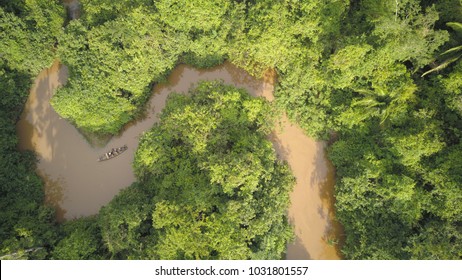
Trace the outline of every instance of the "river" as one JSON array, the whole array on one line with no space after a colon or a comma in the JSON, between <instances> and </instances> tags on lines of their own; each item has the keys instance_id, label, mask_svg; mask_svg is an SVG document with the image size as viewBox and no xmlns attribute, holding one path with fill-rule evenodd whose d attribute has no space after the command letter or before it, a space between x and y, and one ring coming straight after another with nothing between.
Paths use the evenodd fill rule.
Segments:
<instances>
[{"instance_id":1,"label":"river","mask_svg":"<svg viewBox=\"0 0 462 280\"><path fill-rule=\"evenodd\" d=\"M35 81L17 127L19 139L19 148L34 150L38 157L37 172L44 179L46 203L55 207L59 221L97 214L101 206L108 203L121 189L130 185L135 179L131 166L140 136L158 121L158 115L165 105L166 99L170 92L187 92L189 88L199 81L220 79L229 84L246 89L252 96L262 96L272 102L275 76L271 73L259 80L252 77L244 71L227 62L217 67L205 70L200 70L184 65L177 66L168 78L168 82L154 87L152 96L147 107L146 117L127 126L120 135L113 137L105 147L95 147L90 145L74 126L58 115L51 106L49 101L56 88L65 85L68 75L68 69L55 61L52 67L41 72ZM291 124L284 115L274 132L269 136L280 159L287 161L296 177L296 184L290 196L291 204L288 210L289 221L293 225L296 239L293 244L288 244L286 259L340 259L338 240L342 240L342 228L334 219L334 168L326 158L324 142L317 142L307 137L297 125ZM118 147L126 144L129 150L115 159L103 162L97 162L97 157L112 147Z\"/></svg>"}]
</instances>

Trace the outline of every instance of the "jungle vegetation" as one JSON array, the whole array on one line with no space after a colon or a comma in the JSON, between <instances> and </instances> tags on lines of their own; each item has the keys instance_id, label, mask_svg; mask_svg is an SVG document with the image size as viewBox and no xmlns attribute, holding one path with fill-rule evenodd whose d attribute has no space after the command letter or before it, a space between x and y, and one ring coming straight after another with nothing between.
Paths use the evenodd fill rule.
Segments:
<instances>
[{"instance_id":1,"label":"jungle vegetation","mask_svg":"<svg viewBox=\"0 0 462 280\"><path fill-rule=\"evenodd\" d=\"M154 84L165 80L171 70L181 62L200 67L211 67L228 60L257 77L269 68L277 71L276 104L311 137L334 140L328 151L337 173L335 190L337 218L345 228L346 240L341 252L346 259L462 259L462 253L462 73L461 44L462 0L278 0L274 1L188 0L81 0L82 16L77 20L68 20L64 9L58 0L0 0L0 70L1 104L0 199L1 211L0 226L1 252L15 257L87 259L104 258L234 258L253 259L280 258L291 235L284 213L292 180L288 167L275 159L274 152L264 137L271 125L266 102L250 98L242 91L216 83L202 83L188 96L172 95L159 123L144 135L134 163L138 181L114 198L97 216L56 225L52 210L44 206L40 179L34 172L34 155L16 150L15 124L34 76L56 58L70 68L69 83L55 94L51 103L56 111L87 133L99 135L117 134L123 125L141 114ZM280 198L274 206L272 197L276 195ZM84 241L86 246L75 246Z\"/></svg>"},{"instance_id":2,"label":"jungle vegetation","mask_svg":"<svg viewBox=\"0 0 462 280\"><path fill-rule=\"evenodd\" d=\"M292 231L286 218L289 196L294 180L287 165L278 161L272 143L265 138L271 127L270 118L271 109L268 103L262 99L251 98L247 92L215 82L203 82L190 92L190 96L171 94L161 115L161 122L143 135L133 163L138 182L122 192L100 211L99 217L103 239L112 257L122 258L163 259L279 259L285 251L286 244L292 237Z\"/></svg>"}]
</instances>

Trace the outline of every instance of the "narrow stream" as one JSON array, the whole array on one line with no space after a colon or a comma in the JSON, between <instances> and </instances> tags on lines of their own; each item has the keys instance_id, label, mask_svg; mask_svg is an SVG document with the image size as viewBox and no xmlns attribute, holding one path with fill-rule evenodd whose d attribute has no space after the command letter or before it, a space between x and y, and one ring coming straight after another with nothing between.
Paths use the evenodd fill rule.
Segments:
<instances>
[{"instance_id":1,"label":"narrow stream","mask_svg":"<svg viewBox=\"0 0 462 280\"><path fill-rule=\"evenodd\" d=\"M37 77L17 127L17 132L20 140L19 148L34 150L38 156L37 172L45 181L46 203L56 207L59 221L96 214L102 206L108 203L121 189L130 185L135 179L131 166L140 136L158 121L158 115L165 105L166 98L170 92L187 92L189 88L199 81L220 79L229 84L246 89L254 96L262 96L271 101L273 96L274 75L269 74L264 79L258 80L252 77L242 70L227 62L220 66L206 70L198 70L185 65L180 65L174 69L166 84L157 85L149 102L146 118L128 125L120 135L112 138L104 148L92 147L74 127L58 115L51 106L49 101L56 88L65 84L68 76L67 68L56 63L50 68L45 70ZM299 127L290 123L286 117L282 117L280 126L269 136L280 158L287 161L297 179L296 185L291 196L291 204L288 215L296 235L295 243L288 245L287 259L340 259L339 246L336 241L341 240L342 232L341 226L334 221L333 191L334 181L334 169L326 158L324 142L317 142L307 137ZM97 162L97 157L110 148L123 146L126 143L129 150L115 159L103 162Z\"/></svg>"}]
</instances>

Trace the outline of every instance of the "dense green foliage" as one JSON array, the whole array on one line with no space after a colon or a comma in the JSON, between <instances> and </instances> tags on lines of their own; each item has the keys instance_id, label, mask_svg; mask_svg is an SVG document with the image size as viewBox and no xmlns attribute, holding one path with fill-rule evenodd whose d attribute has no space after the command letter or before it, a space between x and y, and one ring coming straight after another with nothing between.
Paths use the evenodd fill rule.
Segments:
<instances>
[{"instance_id":1,"label":"dense green foliage","mask_svg":"<svg viewBox=\"0 0 462 280\"><path fill-rule=\"evenodd\" d=\"M64 21L64 9L60 4L58 0L18 0L14 1L1 1L0 12L0 30L1 38L0 42L1 58L9 69L13 69L27 73L36 76L43 68L51 66L54 56L54 47L58 37L62 32L62 28ZM8 2L5 6L2 2Z\"/></svg>"},{"instance_id":2,"label":"dense green foliage","mask_svg":"<svg viewBox=\"0 0 462 280\"><path fill-rule=\"evenodd\" d=\"M293 183L288 167L277 160L271 143L265 137L270 127L268 115L271 111L268 103L260 99L250 98L247 92L215 82L203 82L187 96L171 94L162 115L160 123L142 137L135 159L134 167L139 183L123 191L107 206L102 209L100 216L103 239L113 257L123 258L188 259L279 259L285 251L286 242L293 236L285 215L289 200L288 195Z\"/></svg>"},{"instance_id":3,"label":"dense green foliage","mask_svg":"<svg viewBox=\"0 0 462 280\"><path fill-rule=\"evenodd\" d=\"M58 91L53 98L52 103L57 112L69 119L86 132L97 134L116 134L122 126L139 113L150 93L152 84L163 80L180 59L198 66L213 66L223 61L227 36L232 28L227 1L163 1L159 1L155 7L148 1L107 1L103 3L99 1L88 0L82 1L83 9L83 16L81 20L71 22L66 28L65 33L59 40L58 54L62 62L69 67L71 75L68 85ZM205 16L210 17L206 21L197 19Z\"/></svg>"},{"instance_id":4,"label":"dense green foliage","mask_svg":"<svg viewBox=\"0 0 462 280\"><path fill-rule=\"evenodd\" d=\"M113 258L134 259L153 258L154 256L149 253L147 247L156 241L156 233L153 229L152 222L152 208L148 195L142 190L141 186L135 184L123 190L106 206L101 209L99 216L99 222L101 229L103 241L108 250Z\"/></svg>"},{"instance_id":5,"label":"dense green foliage","mask_svg":"<svg viewBox=\"0 0 462 280\"><path fill-rule=\"evenodd\" d=\"M60 240L53 249L52 258L55 259L74 260L105 259L109 256L106 248L102 242L101 230L97 219L93 217L83 218L66 222L61 227L61 236Z\"/></svg>"},{"instance_id":6,"label":"dense green foliage","mask_svg":"<svg viewBox=\"0 0 462 280\"><path fill-rule=\"evenodd\" d=\"M364 68L370 66L368 53L376 53L370 59L380 58L376 69L371 72L373 76L356 75L350 76L347 86L334 95L337 126L336 130L340 132L339 140L331 147L330 156L337 169L338 182L336 188L338 219L343 223L346 233L346 240L343 252L347 258L362 259L366 258L397 259L417 258L422 259L460 259L462 242L461 236L462 222L461 207L456 204L462 197L462 189L460 185L460 164L457 158L460 153L460 114L456 111L458 98L457 65L449 75L430 76L426 81L419 76L448 37L444 31L430 31L438 17L434 6L428 6L424 12L417 1L406 1L406 5L401 6L406 15L403 19L408 22L414 12L414 19L408 23L408 29L394 30L389 25L384 31L391 32L381 43L380 48L386 51L382 57L380 49L368 47L344 73L350 75L359 67ZM356 7L358 11L367 16L373 16L373 34L383 28L380 23L388 18L388 24L400 19L400 10L390 6L388 14L384 14L384 19L378 18L376 12L380 5L369 4ZM345 55L350 46L346 46L329 58L334 63L339 57L345 59ZM333 76L343 78L336 81L338 86L345 76L337 71ZM361 54L360 48L350 54ZM451 49L450 42L443 49Z\"/></svg>"},{"instance_id":7,"label":"dense green foliage","mask_svg":"<svg viewBox=\"0 0 462 280\"><path fill-rule=\"evenodd\" d=\"M277 70L276 103L311 136L326 139L335 132L337 140L328 151L337 171L336 200L337 216L345 228L346 240L342 250L346 258L417 259L462 259L462 253L462 143L462 72L461 47L462 0L346 0L264 1L200 0L130 0L110 1L82 0L82 19L70 21L62 32L62 11L53 0L29 0L24 1L0 1L1 100L2 157L2 209L18 209L2 213L1 235L6 240L5 253L50 243L50 237L39 230L49 221L50 213L41 206L40 182L33 172L32 156L15 151L14 122L32 76L50 63L54 52L71 69L68 85L57 92L52 102L56 110L85 131L97 134L116 134L122 126L141 112L154 83L164 80L176 64L184 62L200 67L211 67L227 59L257 76L269 68ZM121 193L100 213L97 221L84 221L64 226L62 238L52 256L57 258L230 258L229 253L238 258L277 258L283 250L281 246L289 236L283 216L264 220L267 213L282 213L285 204L269 205L261 196L272 197L275 184L289 185L287 168L275 163L274 154L263 139L265 125L264 103L246 98L240 91L217 85L202 84L192 97L173 96L162 116L162 123L144 136L134 164L140 181ZM221 108L214 92L222 92L235 107ZM72 244L90 235L95 237L80 249ZM32 219L37 230L29 235L28 219ZM229 230L219 233L213 223ZM247 218L257 226L242 224ZM228 123L243 125L238 130Z\"/></svg>"},{"instance_id":8,"label":"dense green foliage","mask_svg":"<svg viewBox=\"0 0 462 280\"><path fill-rule=\"evenodd\" d=\"M35 173L35 156L30 152L18 152L16 146L18 141L15 131L15 125L26 99L33 77L38 74L41 69L50 65L53 60L53 48L56 38L62 29L64 10L58 1L46 0L31 0L27 1L1 1L0 12L0 142L0 154L0 256L5 259L38 258L46 258L49 248L55 241L57 237L54 212L51 208L43 205L43 185L40 179Z\"/></svg>"},{"instance_id":9,"label":"dense green foliage","mask_svg":"<svg viewBox=\"0 0 462 280\"><path fill-rule=\"evenodd\" d=\"M165 77L166 73L172 69L177 61L178 51L175 47L179 43L168 34L164 34L161 27L153 17L140 9L134 9L123 18L119 18L96 27L90 28L86 26L80 21L71 21L66 30L66 34L59 39L59 54L63 63L69 66L71 73L71 77L67 86L58 91L51 102L57 112L76 123L83 130L99 134L112 133L114 134L138 112L146 100L151 88L151 81L157 81Z\"/></svg>"}]
</instances>

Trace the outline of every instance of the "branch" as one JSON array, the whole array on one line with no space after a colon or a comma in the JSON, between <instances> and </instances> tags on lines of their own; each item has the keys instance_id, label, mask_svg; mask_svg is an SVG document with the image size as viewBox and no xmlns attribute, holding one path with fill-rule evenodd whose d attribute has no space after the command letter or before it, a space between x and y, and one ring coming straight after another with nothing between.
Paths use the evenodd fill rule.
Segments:
<instances>
[{"instance_id":1,"label":"branch","mask_svg":"<svg viewBox=\"0 0 462 280\"><path fill-rule=\"evenodd\" d=\"M37 248L32 248L24 250L24 252L16 252L14 253L1 256L0 255L0 260L3 260L7 258L12 257L14 258L20 255L27 253L35 252L39 250L44 249L43 247L35 247Z\"/></svg>"}]
</instances>

